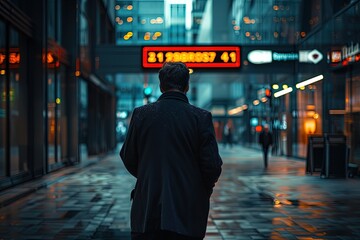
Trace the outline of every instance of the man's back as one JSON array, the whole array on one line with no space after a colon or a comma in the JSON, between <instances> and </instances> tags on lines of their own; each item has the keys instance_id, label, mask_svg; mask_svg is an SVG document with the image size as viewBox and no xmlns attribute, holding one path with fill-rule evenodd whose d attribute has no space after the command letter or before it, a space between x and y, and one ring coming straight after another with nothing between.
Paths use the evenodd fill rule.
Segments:
<instances>
[{"instance_id":1,"label":"man's back","mask_svg":"<svg viewBox=\"0 0 360 240\"><path fill-rule=\"evenodd\" d=\"M143 218L131 227L136 231L144 232L159 228L172 231L186 235L202 236L206 227L207 218L209 207L209 198L213 186L220 174L221 168L221 159L218 154L217 145L214 135L210 113L189 104L185 95L177 92L169 92L163 94L157 102L136 109L133 114L132 126L136 139L138 148L136 153L138 165L127 164L124 160L125 166L138 178L132 210L132 217ZM125 147L122 156L126 159Z\"/></svg>"},{"instance_id":2,"label":"man's back","mask_svg":"<svg viewBox=\"0 0 360 240\"><path fill-rule=\"evenodd\" d=\"M127 135L120 154L126 168L137 180L133 195L133 201L131 213L131 227L133 239L163 239L166 235L172 240L178 236L182 239L202 239L205 235L209 206L209 199L213 188L220 175L222 162L219 155L212 122L212 115L208 112L190 105L185 94L189 89L189 70L184 63L164 63L163 68L159 70L160 89L162 93L157 102L138 108L134 110Z\"/></svg>"}]
</instances>

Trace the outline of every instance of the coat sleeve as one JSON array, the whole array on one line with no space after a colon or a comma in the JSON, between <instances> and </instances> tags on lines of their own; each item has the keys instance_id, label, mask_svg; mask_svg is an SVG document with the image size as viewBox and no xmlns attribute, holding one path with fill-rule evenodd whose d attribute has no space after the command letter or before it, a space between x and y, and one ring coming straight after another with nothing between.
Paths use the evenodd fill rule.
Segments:
<instances>
[{"instance_id":1,"label":"coat sleeve","mask_svg":"<svg viewBox=\"0 0 360 240\"><path fill-rule=\"evenodd\" d=\"M205 117L202 129L200 135L200 168L205 186L211 194L213 188L218 180L222 170L222 160L219 154L218 149L217 142L215 137L215 133L212 121L212 115L208 112Z\"/></svg>"},{"instance_id":2,"label":"coat sleeve","mask_svg":"<svg viewBox=\"0 0 360 240\"><path fill-rule=\"evenodd\" d=\"M137 141L136 126L135 121L136 117L136 109L135 109L132 116L126 137L120 152L120 156L124 164L124 165L129 172L131 174L135 177L137 177L138 161L138 153L137 148L138 150Z\"/></svg>"}]
</instances>

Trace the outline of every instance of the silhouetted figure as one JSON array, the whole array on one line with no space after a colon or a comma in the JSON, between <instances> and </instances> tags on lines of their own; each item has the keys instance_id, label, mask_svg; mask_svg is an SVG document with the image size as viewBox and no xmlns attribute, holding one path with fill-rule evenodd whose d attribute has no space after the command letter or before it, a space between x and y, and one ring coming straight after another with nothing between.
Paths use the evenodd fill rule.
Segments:
<instances>
[{"instance_id":1,"label":"silhouetted figure","mask_svg":"<svg viewBox=\"0 0 360 240\"><path fill-rule=\"evenodd\" d=\"M232 147L233 137L233 128L232 121L230 120L228 120L225 125L224 128L223 134L224 136L224 147L226 147L226 145L229 145L230 149Z\"/></svg>"},{"instance_id":2,"label":"silhouetted figure","mask_svg":"<svg viewBox=\"0 0 360 240\"><path fill-rule=\"evenodd\" d=\"M219 154L213 126L211 113L190 104L186 95L189 88L189 71L184 63L170 62L164 64L159 73L160 87L162 94L156 102L134 109L126 138L120 153L121 157L126 168L137 180L135 187L131 195L133 199L131 211L131 223L132 239L150 240L203 239L205 235L209 210L209 199L221 172L222 160Z\"/></svg>"},{"instance_id":3,"label":"silhouetted figure","mask_svg":"<svg viewBox=\"0 0 360 240\"><path fill-rule=\"evenodd\" d=\"M269 148L273 143L272 134L269 130L269 126L266 124L263 129L259 136L259 141L258 141L261 146L262 146L264 163L264 167L267 168L268 164L268 152Z\"/></svg>"}]
</instances>

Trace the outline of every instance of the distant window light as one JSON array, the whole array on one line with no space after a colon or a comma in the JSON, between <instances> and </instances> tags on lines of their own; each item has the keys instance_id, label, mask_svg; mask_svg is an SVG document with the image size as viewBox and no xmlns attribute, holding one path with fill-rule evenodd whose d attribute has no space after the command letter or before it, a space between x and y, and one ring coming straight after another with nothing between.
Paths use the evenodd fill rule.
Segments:
<instances>
[{"instance_id":1,"label":"distant window light","mask_svg":"<svg viewBox=\"0 0 360 240\"><path fill-rule=\"evenodd\" d=\"M127 8L127 10L131 11L133 8L133 6L132 5L128 5Z\"/></svg>"},{"instance_id":2,"label":"distant window light","mask_svg":"<svg viewBox=\"0 0 360 240\"><path fill-rule=\"evenodd\" d=\"M127 23L128 21L129 23L133 21L133 18L132 17L128 17L127 19Z\"/></svg>"},{"instance_id":3,"label":"distant window light","mask_svg":"<svg viewBox=\"0 0 360 240\"><path fill-rule=\"evenodd\" d=\"M162 22L163 24L163 19L161 17L157 17L156 19L157 23L161 24Z\"/></svg>"},{"instance_id":4,"label":"distant window light","mask_svg":"<svg viewBox=\"0 0 360 240\"><path fill-rule=\"evenodd\" d=\"M250 18L246 16L246 17L243 18L244 23L247 24L254 24L256 22L255 19L250 19Z\"/></svg>"},{"instance_id":5,"label":"distant window light","mask_svg":"<svg viewBox=\"0 0 360 240\"><path fill-rule=\"evenodd\" d=\"M144 40L146 41L150 40L151 34L150 32L146 32L144 35Z\"/></svg>"},{"instance_id":6,"label":"distant window light","mask_svg":"<svg viewBox=\"0 0 360 240\"><path fill-rule=\"evenodd\" d=\"M115 10L118 10L116 11L120 10L120 5L116 5L115 8Z\"/></svg>"},{"instance_id":7,"label":"distant window light","mask_svg":"<svg viewBox=\"0 0 360 240\"><path fill-rule=\"evenodd\" d=\"M279 89L279 85L278 84L274 84L273 83L272 88L275 90Z\"/></svg>"},{"instance_id":8,"label":"distant window light","mask_svg":"<svg viewBox=\"0 0 360 240\"><path fill-rule=\"evenodd\" d=\"M279 10L279 7L276 5L274 5L273 8L276 12L277 11Z\"/></svg>"}]
</instances>

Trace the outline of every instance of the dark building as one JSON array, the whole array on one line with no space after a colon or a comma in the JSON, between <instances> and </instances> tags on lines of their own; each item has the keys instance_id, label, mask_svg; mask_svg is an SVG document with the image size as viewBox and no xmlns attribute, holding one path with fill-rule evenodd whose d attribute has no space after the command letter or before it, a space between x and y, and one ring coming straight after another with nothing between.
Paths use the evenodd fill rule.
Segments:
<instances>
[{"instance_id":1,"label":"dark building","mask_svg":"<svg viewBox=\"0 0 360 240\"><path fill-rule=\"evenodd\" d=\"M94 156L107 152L115 146L115 96L112 82L96 74L97 60L93 49L100 44L114 43L114 28L112 18L113 6L112 1L88 1L56 0L52 1L0 0L0 89L1 93L0 104L0 189L46 174L62 167L84 161L90 156Z\"/></svg>"}]
</instances>

